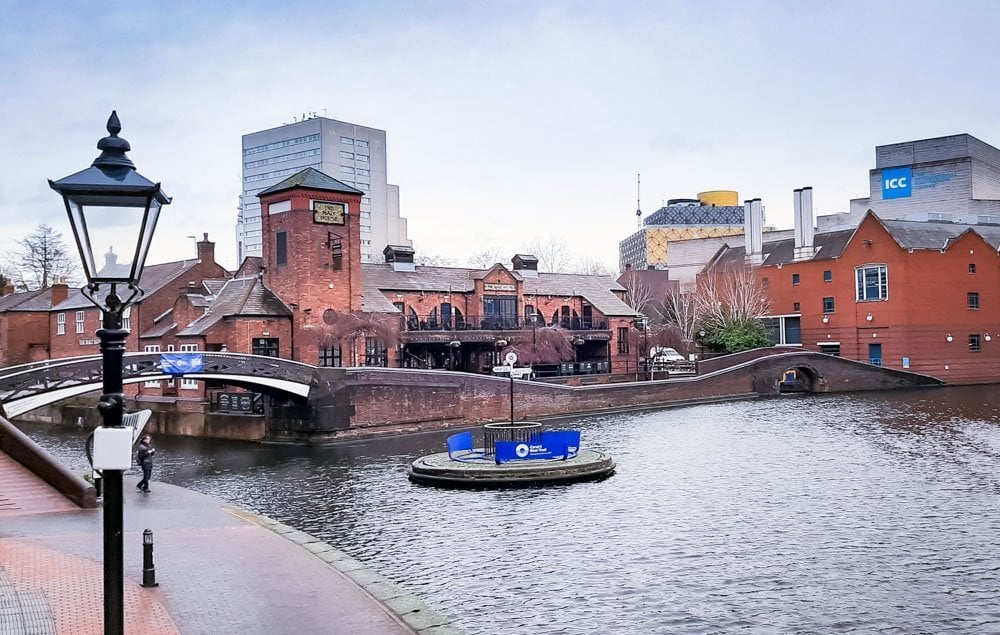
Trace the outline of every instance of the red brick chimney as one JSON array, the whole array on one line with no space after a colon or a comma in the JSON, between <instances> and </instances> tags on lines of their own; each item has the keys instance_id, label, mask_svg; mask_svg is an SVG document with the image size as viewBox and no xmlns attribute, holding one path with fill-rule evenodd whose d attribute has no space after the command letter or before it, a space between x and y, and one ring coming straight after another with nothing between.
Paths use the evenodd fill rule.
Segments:
<instances>
[{"instance_id":1,"label":"red brick chimney","mask_svg":"<svg viewBox=\"0 0 1000 635\"><path fill-rule=\"evenodd\" d=\"M202 263L202 264L215 263L215 243L208 240L208 234L207 232L203 234L203 240L198 242L197 243L197 254Z\"/></svg>"},{"instance_id":2,"label":"red brick chimney","mask_svg":"<svg viewBox=\"0 0 1000 635\"><path fill-rule=\"evenodd\" d=\"M0 292L0 297L10 295L14 293L16 289L13 284L9 281L7 281Z\"/></svg>"},{"instance_id":3,"label":"red brick chimney","mask_svg":"<svg viewBox=\"0 0 1000 635\"><path fill-rule=\"evenodd\" d=\"M68 296L68 285L64 279L59 280L54 282L51 288L51 306L55 306L66 300Z\"/></svg>"}]
</instances>

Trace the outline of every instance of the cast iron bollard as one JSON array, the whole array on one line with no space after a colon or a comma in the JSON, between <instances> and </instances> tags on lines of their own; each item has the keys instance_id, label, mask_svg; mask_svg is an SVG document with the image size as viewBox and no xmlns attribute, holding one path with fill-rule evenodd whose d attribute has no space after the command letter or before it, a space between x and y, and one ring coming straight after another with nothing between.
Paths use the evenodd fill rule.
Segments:
<instances>
[{"instance_id":1,"label":"cast iron bollard","mask_svg":"<svg viewBox=\"0 0 1000 635\"><path fill-rule=\"evenodd\" d=\"M155 579L155 568L153 560L153 533L149 528L143 531L143 576L142 587L157 587L158 585Z\"/></svg>"}]
</instances>

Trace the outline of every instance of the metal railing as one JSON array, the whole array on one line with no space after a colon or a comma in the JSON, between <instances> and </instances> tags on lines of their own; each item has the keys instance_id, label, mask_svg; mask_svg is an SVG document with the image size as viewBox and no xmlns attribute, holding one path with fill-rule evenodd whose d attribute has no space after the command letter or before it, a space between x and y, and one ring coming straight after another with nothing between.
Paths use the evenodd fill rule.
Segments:
<instances>
[{"instance_id":1,"label":"metal railing","mask_svg":"<svg viewBox=\"0 0 1000 635\"><path fill-rule=\"evenodd\" d=\"M495 331L528 330L550 326L556 326L569 330L608 330L609 324L607 318L587 317L563 317L547 321L537 314L535 320L521 316L469 316L453 314L447 317L436 315L418 315L400 316L401 330L406 331Z\"/></svg>"}]
</instances>

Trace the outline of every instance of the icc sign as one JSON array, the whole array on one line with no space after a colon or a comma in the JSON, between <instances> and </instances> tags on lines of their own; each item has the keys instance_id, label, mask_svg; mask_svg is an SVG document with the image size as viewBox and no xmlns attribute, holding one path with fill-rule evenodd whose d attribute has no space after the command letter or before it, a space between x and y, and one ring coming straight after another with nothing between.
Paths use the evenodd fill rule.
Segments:
<instances>
[{"instance_id":1,"label":"icc sign","mask_svg":"<svg viewBox=\"0 0 1000 635\"><path fill-rule=\"evenodd\" d=\"M883 170L882 175L882 196L883 200L909 197L912 195L912 170L909 166L904 168L896 168Z\"/></svg>"}]
</instances>

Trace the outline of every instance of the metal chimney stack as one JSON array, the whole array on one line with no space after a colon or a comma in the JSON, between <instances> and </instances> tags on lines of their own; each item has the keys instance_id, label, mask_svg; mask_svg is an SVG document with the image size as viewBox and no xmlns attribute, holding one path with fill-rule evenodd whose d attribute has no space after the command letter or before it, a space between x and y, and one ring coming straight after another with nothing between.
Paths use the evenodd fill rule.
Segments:
<instances>
[{"instance_id":1,"label":"metal chimney stack","mask_svg":"<svg viewBox=\"0 0 1000 635\"><path fill-rule=\"evenodd\" d=\"M808 186L801 189L797 189L793 191L794 214L794 234L795 238L793 259L798 260L810 259L815 255L814 238L813 189Z\"/></svg>"},{"instance_id":2,"label":"metal chimney stack","mask_svg":"<svg viewBox=\"0 0 1000 635\"><path fill-rule=\"evenodd\" d=\"M746 260L748 264L761 264L763 260L762 248L763 236L763 215L761 199L756 198L745 201L744 206L745 221L744 225L745 247Z\"/></svg>"}]
</instances>

